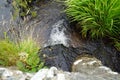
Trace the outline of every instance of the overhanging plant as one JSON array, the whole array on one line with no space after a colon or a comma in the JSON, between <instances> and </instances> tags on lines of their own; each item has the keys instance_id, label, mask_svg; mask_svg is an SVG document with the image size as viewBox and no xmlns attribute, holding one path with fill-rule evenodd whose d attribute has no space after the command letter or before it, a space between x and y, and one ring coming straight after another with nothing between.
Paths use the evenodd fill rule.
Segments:
<instances>
[{"instance_id":1,"label":"overhanging plant","mask_svg":"<svg viewBox=\"0 0 120 80\"><path fill-rule=\"evenodd\" d=\"M66 0L66 2L65 2L67 7L66 10L65 10L68 16L69 17L73 20L71 21L76 21L81 25L80 27L82 28L81 32L83 37L87 37L87 35L88 35L93 38L100 38L108 36L116 36L116 34L119 35L120 33L118 29L120 29L120 1L118 0Z\"/></svg>"}]
</instances>

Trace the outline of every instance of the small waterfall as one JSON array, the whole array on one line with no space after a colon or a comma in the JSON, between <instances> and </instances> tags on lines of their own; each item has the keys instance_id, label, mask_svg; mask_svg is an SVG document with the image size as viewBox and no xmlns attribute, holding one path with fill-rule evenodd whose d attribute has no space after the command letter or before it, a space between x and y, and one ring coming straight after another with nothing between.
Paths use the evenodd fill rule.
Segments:
<instances>
[{"instance_id":1,"label":"small waterfall","mask_svg":"<svg viewBox=\"0 0 120 80\"><path fill-rule=\"evenodd\" d=\"M70 45L68 43L69 39L65 33L66 29L65 27L66 27L64 24L64 19L60 20L53 25L52 28L50 35L50 39L48 40L47 45L46 43L44 47L51 45L62 44L67 47Z\"/></svg>"}]
</instances>

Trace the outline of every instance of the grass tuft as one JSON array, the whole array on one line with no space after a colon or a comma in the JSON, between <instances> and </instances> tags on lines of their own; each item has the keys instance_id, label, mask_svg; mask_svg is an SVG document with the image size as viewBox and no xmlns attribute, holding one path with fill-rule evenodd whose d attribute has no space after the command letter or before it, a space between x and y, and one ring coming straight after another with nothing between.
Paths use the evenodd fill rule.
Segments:
<instances>
[{"instance_id":1,"label":"grass tuft","mask_svg":"<svg viewBox=\"0 0 120 80\"><path fill-rule=\"evenodd\" d=\"M119 34L120 36L120 1L118 0L66 0L66 4L67 8L66 7L66 12L68 16L69 17L73 20L71 21L76 21L82 26L79 26L83 29L81 31L83 37L89 37L86 35L88 35L93 38L102 38L108 36L116 36L116 32L118 36Z\"/></svg>"},{"instance_id":2,"label":"grass tuft","mask_svg":"<svg viewBox=\"0 0 120 80\"><path fill-rule=\"evenodd\" d=\"M41 61L37 53L38 53L39 49L40 49L38 45L37 45L35 41L34 41L30 38L28 38L28 39L20 41L19 43L15 43L10 41L9 39L1 40L0 41L0 65L5 66L16 66L21 70L27 72L35 72L44 67L44 62Z\"/></svg>"}]
</instances>

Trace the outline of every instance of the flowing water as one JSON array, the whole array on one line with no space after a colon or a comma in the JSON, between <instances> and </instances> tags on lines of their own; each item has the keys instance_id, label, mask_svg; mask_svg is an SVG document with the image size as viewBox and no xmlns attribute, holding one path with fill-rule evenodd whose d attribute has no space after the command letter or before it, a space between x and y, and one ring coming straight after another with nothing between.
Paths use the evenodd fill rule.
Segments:
<instances>
[{"instance_id":1,"label":"flowing water","mask_svg":"<svg viewBox=\"0 0 120 80\"><path fill-rule=\"evenodd\" d=\"M68 41L69 43L69 39L65 33L66 29L64 25L63 26L64 20L63 18L62 20L60 20L52 26L52 29L50 34L50 38L46 44L45 43L45 48L47 46L59 44L63 44L63 45L68 47L69 46Z\"/></svg>"}]
</instances>

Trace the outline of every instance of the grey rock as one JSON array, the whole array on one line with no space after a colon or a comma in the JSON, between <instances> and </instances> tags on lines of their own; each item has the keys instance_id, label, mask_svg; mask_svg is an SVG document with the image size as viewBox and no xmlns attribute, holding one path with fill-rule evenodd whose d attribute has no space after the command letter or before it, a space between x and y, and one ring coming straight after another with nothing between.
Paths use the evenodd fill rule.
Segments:
<instances>
[{"instance_id":1,"label":"grey rock","mask_svg":"<svg viewBox=\"0 0 120 80\"><path fill-rule=\"evenodd\" d=\"M0 67L0 80L30 80L34 73L24 73L21 71L16 69L4 68Z\"/></svg>"},{"instance_id":2,"label":"grey rock","mask_svg":"<svg viewBox=\"0 0 120 80\"><path fill-rule=\"evenodd\" d=\"M120 75L119 74L111 74L112 73L107 72L103 74L103 73L102 74L98 73L98 74L87 74L82 72L65 72L66 71L56 70L56 68L55 67L51 67L50 69L42 69L42 70L40 70L39 72L35 74L31 80L120 80ZM52 69L52 72L53 74L51 74L52 76L51 77L48 77L48 75L51 75L49 74L49 70L51 70ZM53 68L55 68L55 72L54 71ZM104 68L100 68L103 69L104 72ZM53 74L56 74L56 75L53 75ZM57 74L55 72L57 72ZM113 72L113 71L112 71Z\"/></svg>"},{"instance_id":3,"label":"grey rock","mask_svg":"<svg viewBox=\"0 0 120 80\"><path fill-rule=\"evenodd\" d=\"M7 68L0 68L0 74L1 72L0 76L0 80L120 80L120 74L114 72L110 69L104 66L99 66L101 67L98 67L95 69L93 74L90 74L83 72L78 71L80 72L68 72L60 70L55 67L51 67L50 69L42 69L38 71L38 72L34 74L35 73L24 73L21 71L15 69L15 70ZM110 71L112 72L109 72Z\"/></svg>"},{"instance_id":4,"label":"grey rock","mask_svg":"<svg viewBox=\"0 0 120 80\"><path fill-rule=\"evenodd\" d=\"M102 66L102 65L101 61L90 55L86 54L87 55L83 55L79 56L78 60L75 61L72 66L72 71L75 72L80 72L88 74L93 74L95 69L101 66Z\"/></svg>"},{"instance_id":5,"label":"grey rock","mask_svg":"<svg viewBox=\"0 0 120 80\"><path fill-rule=\"evenodd\" d=\"M37 72L31 79L32 80L42 80L46 78L46 79L50 79L54 77L55 73L56 70L57 72L57 68L53 67L49 68L51 69L42 69Z\"/></svg>"}]
</instances>

